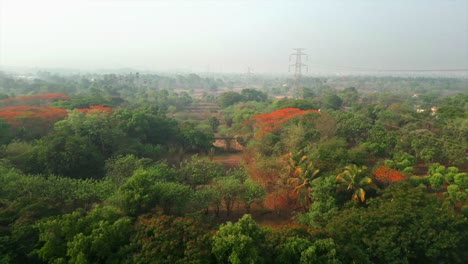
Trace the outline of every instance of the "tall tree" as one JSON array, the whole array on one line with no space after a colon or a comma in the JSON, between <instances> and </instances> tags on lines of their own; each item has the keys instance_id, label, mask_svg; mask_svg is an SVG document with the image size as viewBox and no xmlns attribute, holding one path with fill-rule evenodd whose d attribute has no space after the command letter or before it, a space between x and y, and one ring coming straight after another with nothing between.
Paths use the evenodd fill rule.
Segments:
<instances>
[{"instance_id":1,"label":"tall tree","mask_svg":"<svg viewBox=\"0 0 468 264\"><path fill-rule=\"evenodd\" d=\"M372 177L366 176L365 171L368 168L365 166L360 167L354 164L345 167L344 171L336 176L336 181L345 189L353 192L352 197L355 201L365 202L366 198L366 193L365 189L374 188Z\"/></svg>"}]
</instances>

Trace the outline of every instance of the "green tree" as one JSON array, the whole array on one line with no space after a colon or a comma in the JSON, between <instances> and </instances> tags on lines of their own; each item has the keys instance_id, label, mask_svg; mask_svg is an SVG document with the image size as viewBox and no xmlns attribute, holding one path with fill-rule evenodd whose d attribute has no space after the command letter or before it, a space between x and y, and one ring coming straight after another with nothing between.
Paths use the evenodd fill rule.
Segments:
<instances>
[{"instance_id":1,"label":"green tree","mask_svg":"<svg viewBox=\"0 0 468 264\"><path fill-rule=\"evenodd\" d=\"M46 219L37 223L36 226L39 231L39 240L41 244L40 248L35 252L41 260L52 263L119 263L126 255L124 246L128 244L130 235L132 231L131 218L123 217L120 211L112 207L97 207L87 214L82 211L76 211L70 214L63 215L53 218Z\"/></svg>"},{"instance_id":2,"label":"green tree","mask_svg":"<svg viewBox=\"0 0 468 264\"><path fill-rule=\"evenodd\" d=\"M0 120L0 145L7 144L9 143L12 138L12 136L10 132L10 128L9 124L1 119Z\"/></svg>"},{"instance_id":3,"label":"green tree","mask_svg":"<svg viewBox=\"0 0 468 264\"><path fill-rule=\"evenodd\" d=\"M265 235L261 228L255 222L250 215L245 215L236 223L229 222L221 225L217 233L213 237L213 241L212 252L215 256L219 264L220 263L230 263L234 264L249 263L253 264L256 263L262 263L264 259L262 257L262 245L265 241Z\"/></svg>"},{"instance_id":4,"label":"green tree","mask_svg":"<svg viewBox=\"0 0 468 264\"><path fill-rule=\"evenodd\" d=\"M210 184L214 178L223 176L225 174L223 165L221 163L210 161L208 158L200 157L197 155L193 155L189 160L185 160L180 164L180 168L179 173L185 183L188 184L194 188L197 186Z\"/></svg>"},{"instance_id":5,"label":"green tree","mask_svg":"<svg viewBox=\"0 0 468 264\"><path fill-rule=\"evenodd\" d=\"M215 263L210 251L211 241L211 235L207 227L200 223L190 218L182 217L160 216L143 215L137 218L135 226L135 232L131 239L130 249L133 254L129 256L129 262L136 263L154 263L155 261L159 263Z\"/></svg>"},{"instance_id":6,"label":"green tree","mask_svg":"<svg viewBox=\"0 0 468 264\"><path fill-rule=\"evenodd\" d=\"M243 89L241 92L242 100L245 101L254 101L261 102L266 101L267 97L267 94L266 94L261 91L254 89Z\"/></svg>"},{"instance_id":7,"label":"green tree","mask_svg":"<svg viewBox=\"0 0 468 264\"><path fill-rule=\"evenodd\" d=\"M235 202L240 198L242 190L242 186L240 180L232 176L227 176L225 177L216 178L214 181L215 188L219 190L222 196L224 203L226 211L226 215L228 216L230 215Z\"/></svg>"},{"instance_id":8,"label":"green tree","mask_svg":"<svg viewBox=\"0 0 468 264\"><path fill-rule=\"evenodd\" d=\"M214 139L214 135L212 132L208 133L200 130L196 128L196 125L192 122L185 122L180 125L180 143L185 150L190 151L203 151L207 152L213 145Z\"/></svg>"},{"instance_id":9,"label":"green tree","mask_svg":"<svg viewBox=\"0 0 468 264\"><path fill-rule=\"evenodd\" d=\"M101 178L104 174L104 158L96 146L85 137L72 135L62 132L50 134L38 143L34 151L35 156L38 162L44 168L38 172L60 175L75 178Z\"/></svg>"},{"instance_id":10,"label":"green tree","mask_svg":"<svg viewBox=\"0 0 468 264\"><path fill-rule=\"evenodd\" d=\"M243 96L240 94L236 92L223 92L219 97L217 101L219 106L223 108L230 106L242 101L243 100Z\"/></svg>"},{"instance_id":11,"label":"green tree","mask_svg":"<svg viewBox=\"0 0 468 264\"><path fill-rule=\"evenodd\" d=\"M353 192L352 197L355 201L365 202L366 198L366 193L365 189L374 188L372 177L366 176L365 171L368 168L365 166L360 167L354 164L345 167L344 171L336 176L336 180L341 186L341 187Z\"/></svg>"},{"instance_id":12,"label":"green tree","mask_svg":"<svg viewBox=\"0 0 468 264\"><path fill-rule=\"evenodd\" d=\"M293 185L294 189L293 192L298 193L299 200L304 209L304 210L308 210L310 202L311 183L314 178L320 173L320 170L316 168L315 164L311 161L308 160L308 156L306 155L294 157L291 152L290 154L289 152L287 161L290 169L290 178L288 179L288 183Z\"/></svg>"},{"instance_id":13,"label":"green tree","mask_svg":"<svg viewBox=\"0 0 468 264\"><path fill-rule=\"evenodd\" d=\"M336 180L336 176L330 175L326 175L313 180L312 183L313 192L311 194L311 198L313 202L310 207L308 212L299 215L299 223L315 228L322 228L337 214L338 210L336 195L336 191L337 185Z\"/></svg>"},{"instance_id":14,"label":"green tree","mask_svg":"<svg viewBox=\"0 0 468 264\"><path fill-rule=\"evenodd\" d=\"M214 117L210 117L208 120L208 122L210 126L213 133L217 132L218 128L218 127L220 124L219 120L217 119L219 118Z\"/></svg>"},{"instance_id":15,"label":"green tree","mask_svg":"<svg viewBox=\"0 0 468 264\"><path fill-rule=\"evenodd\" d=\"M340 259L344 262L369 263L463 263L467 258L466 252L468 237L466 220L455 212L449 207L445 207L438 198L426 193L424 188L410 188L408 183L393 184L382 192L381 196L368 201L368 207L355 207L343 210L327 225L327 231L335 241Z\"/></svg>"},{"instance_id":16,"label":"green tree","mask_svg":"<svg viewBox=\"0 0 468 264\"><path fill-rule=\"evenodd\" d=\"M194 191L187 185L175 181L177 177L175 170L162 163L160 163L148 169L138 169L117 191L110 200L129 215L135 216L147 212L151 210L160 208L166 214L179 214L183 213L191 200Z\"/></svg>"},{"instance_id":17,"label":"green tree","mask_svg":"<svg viewBox=\"0 0 468 264\"><path fill-rule=\"evenodd\" d=\"M300 263L303 264L309 263L334 264L338 264L342 263L338 258L338 254L335 243L330 237L326 239L320 239L315 241L314 243L301 253Z\"/></svg>"},{"instance_id":18,"label":"green tree","mask_svg":"<svg viewBox=\"0 0 468 264\"><path fill-rule=\"evenodd\" d=\"M331 95L327 95L324 99L323 108L327 109L336 110L340 109L343 103L343 101L338 95L332 94Z\"/></svg>"},{"instance_id":19,"label":"green tree","mask_svg":"<svg viewBox=\"0 0 468 264\"><path fill-rule=\"evenodd\" d=\"M145 163L150 162L150 161L146 159L139 159L133 155L128 155L124 156L119 156L106 160L105 164L106 174L106 179L111 181L118 187L125 183L133 174L136 170L144 167Z\"/></svg>"},{"instance_id":20,"label":"green tree","mask_svg":"<svg viewBox=\"0 0 468 264\"><path fill-rule=\"evenodd\" d=\"M249 214L250 213L251 205L254 203L259 203L263 201L263 200L266 196L266 189L261 185L253 180L249 178L243 183L244 193L244 201L247 213Z\"/></svg>"}]
</instances>

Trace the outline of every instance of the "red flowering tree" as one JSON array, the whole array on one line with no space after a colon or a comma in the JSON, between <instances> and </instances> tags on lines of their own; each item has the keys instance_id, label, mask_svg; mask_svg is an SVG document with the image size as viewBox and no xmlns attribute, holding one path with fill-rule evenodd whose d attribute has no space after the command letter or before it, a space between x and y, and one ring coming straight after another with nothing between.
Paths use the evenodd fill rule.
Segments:
<instances>
[{"instance_id":1,"label":"red flowering tree","mask_svg":"<svg viewBox=\"0 0 468 264\"><path fill-rule=\"evenodd\" d=\"M285 108L266 114L256 114L251 120L255 121L255 126L258 130L258 136L260 137L267 133L277 130L283 123L293 118L304 115L311 112L320 113L319 111L315 110L302 110L298 108Z\"/></svg>"},{"instance_id":2,"label":"red flowering tree","mask_svg":"<svg viewBox=\"0 0 468 264\"><path fill-rule=\"evenodd\" d=\"M392 183L401 181L406 180L406 176L395 169L389 168L390 167L384 165L376 169L374 172L375 179L379 182L385 185L388 185Z\"/></svg>"},{"instance_id":3,"label":"red flowering tree","mask_svg":"<svg viewBox=\"0 0 468 264\"><path fill-rule=\"evenodd\" d=\"M25 106L11 106L7 107L0 108L0 117L7 122L12 126L18 126L31 124L35 121L41 121L49 123L54 123L59 120L64 118L67 114L67 111L64 109L49 107Z\"/></svg>"},{"instance_id":4,"label":"red flowering tree","mask_svg":"<svg viewBox=\"0 0 468 264\"><path fill-rule=\"evenodd\" d=\"M10 105L32 105L39 106L48 105L51 101L56 100L67 100L71 98L66 94L62 93L49 93L47 94L29 95L10 98L4 99L0 101L2 104L7 106Z\"/></svg>"},{"instance_id":5,"label":"red flowering tree","mask_svg":"<svg viewBox=\"0 0 468 264\"><path fill-rule=\"evenodd\" d=\"M7 107L0 108L0 119L1 119L10 124L12 134L24 139L30 139L40 137L46 135L53 126L54 123L66 117L68 112L64 109L49 107L27 106L9 106Z\"/></svg>"},{"instance_id":6,"label":"red flowering tree","mask_svg":"<svg viewBox=\"0 0 468 264\"><path fill-rule=\"evenodd\" d=\"M112 113L112 108L108 107L105 106L101 104L102 105L94 105L87 108L81 108L75 109L78 111L86 114L94 111L95 112L104 112L110 114Z\"/></svg>"}]
</instances>

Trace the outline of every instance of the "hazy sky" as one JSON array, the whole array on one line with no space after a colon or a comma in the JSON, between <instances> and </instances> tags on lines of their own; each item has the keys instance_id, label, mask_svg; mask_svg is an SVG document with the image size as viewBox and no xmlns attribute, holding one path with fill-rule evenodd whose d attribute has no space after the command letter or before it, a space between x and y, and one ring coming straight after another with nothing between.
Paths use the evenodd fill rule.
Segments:
<instances>
[{"instance_id":1,"label":"hazy sky","mask_svg":"<svg viewBox=\"0 0 468 264\"><path fill-rule=\"evenodd\" d=\"M325 65L367 68L408 69L431 69L468 68L468 0L310 0L306 1L294 0L285 1L263 0L252 1L242 0L132 0L57 0L0 0L0 66L42 67L90 69L130 67L151 70L173 70L225 72L245 72L250 65L257 73L269 72L288 73L289 55L295 47L305 48L308 55L309 72L333 68Z\"/></svg>"}]
</instances>

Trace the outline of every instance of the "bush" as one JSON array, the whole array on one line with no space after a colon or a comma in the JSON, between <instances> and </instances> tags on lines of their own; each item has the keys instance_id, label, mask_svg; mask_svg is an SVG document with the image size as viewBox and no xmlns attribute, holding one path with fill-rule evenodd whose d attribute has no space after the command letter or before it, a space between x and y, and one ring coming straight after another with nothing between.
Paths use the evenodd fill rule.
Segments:
<instances>
[{"instance_id":1,"label":"bush","mask_svg":"<svg viewBox=\"0 0 468 264\"><path fill-rule=\"evenodd\" d=\"M429 177L429 181L431 186L434 190L439 190L442 186L444 182L444 179L442 174L440 173L436 173Z\"/></svg>"},{"instance_id":2,"label":"bush","mask_svg":"<svg viewBox=\"0 0 468 264\"><path fill-rule=\"evenodd\" d=\"M465 189L468 188L468 173L457 173L459 174L455 174L454 179L454 183L458 185L461 189Z\"/></svg>"},{"instance_id":3,"label":"bush","mask_svg":"<svg viewBox=\"0 0 468 264\"><path fill-rule=\"evenodd\" d=\"M410 175L414 173L414 171L413 167L408 167L404 168L402 172L406 174Z\"/></svg>"},{"instance_id":4,"label":"bush","mask_svg":"<svg viewBox=\"0 0 468 264\"><path fill-rule=\"evenodd\" d=\"M421 185L423 181L422 180L419 176L411 176L409 180L410 184L415 187L420 185L420 183Z\"/></svg>"},{"instance_id":5,"label":"bush","mask_svg":"<svg viewBox=\"0 0 468 264\"><path fill-rule=\"evenodd\" d=\"M438 163L434 163L430 165L428 171L429 175L433 175L437 173L444 174L445 174L446 170L445 166L442 165Z\"/></svg>"},{"instance_id":6,"label":"bush","mask_svg":"<svg viewBox=\"0 0 468 264\"><path fill-rule=\"evenodd\" d=\"M453 196L460 191L460 189L458 185L452 184L453 185L449 185L447 188L447 192L448 192L450 196Z\"/></svg>"},{"instance_id":7,"label":"bush","mask_svg":"<svg viewBox=\"0 0 468 264\"><path fill-rule=\"evenodd\" d=\"M463 205L465 206L462 206L461 211L464 217L468 217L468 207L467 205Z\"/></svg>"},{"instance_id":8,"label":"bush","mask_svg":"<svg viewBox=\"0 0 468 264\"><path fill-rule=\"evenodd\" d=\"M420 179L422 184L426 185L424 186L429 186L430 184L430 179L429 181L430 177L428 176L424 176L426 177L421 177Z\"/></svg>"}]
</instances>

